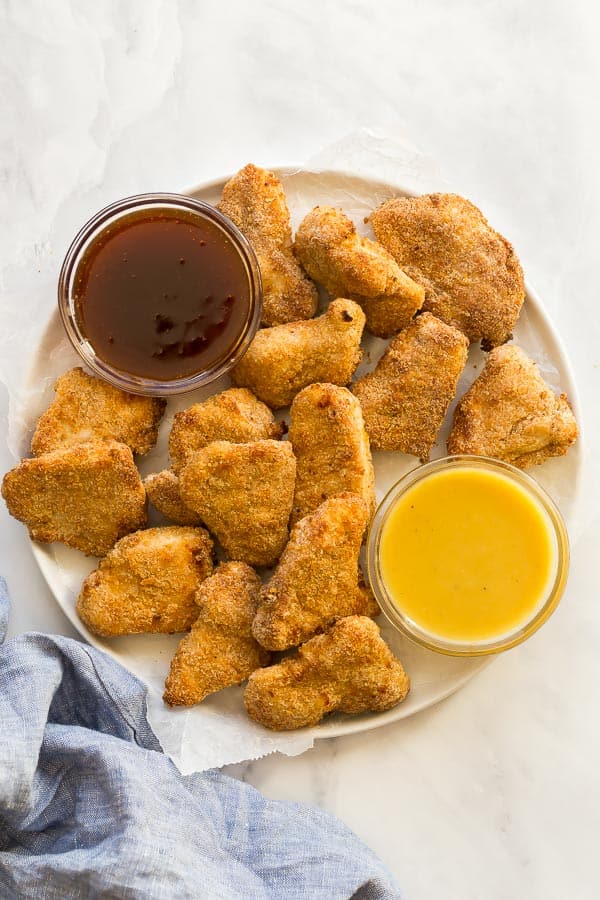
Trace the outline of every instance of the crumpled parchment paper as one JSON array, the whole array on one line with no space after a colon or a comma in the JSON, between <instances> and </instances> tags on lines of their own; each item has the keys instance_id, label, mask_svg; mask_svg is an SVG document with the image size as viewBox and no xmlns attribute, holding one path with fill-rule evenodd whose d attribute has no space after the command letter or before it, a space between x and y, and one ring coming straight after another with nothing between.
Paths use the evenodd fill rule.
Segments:
<instances>
[{"instance_id":1,"label":"crumpled parchment paper","mask_svg":"<svg viewBox=\"0 0 600 900\"><path fill-rule=\"evenodd\" d=\"M269 732L247 719L241 701L241 688L232 688L208 698L200 706L187 710L169 710L162 703L162 688L177 636L134 636L104 643L85 632L75 613L75 602L81 582L96 562L57 544L41 549L38 559L64 611L87 638L113 655L148 683L149 720L163 747L184 773L260 757L275 751L295 756L312 746L316 736L331 733L331 727L281 734ZM66 339L55 311L56 284L61 260L50 245L39 246L40 270L32 273L16 263L3 290L11 312L0 340L0 379L9 394L8 443L16 458L28 455L30 438L36 419L52 400L52 383L57 375L80 362ZM436 165L407 142L364 129L338 141L308 161L298 172L309 173L304 181L284 178L294 229L306 211L318 202L343 207L363 233L370 233L363 221L365 213L393 194L390 185L418 193L449 189ZM457 685L483 664L479 661L455 660L429 653L401 640L398 649L414 684L408 703L419 702L419 689L441 697L452 679ZM581 449L575 448L566 459L551 461L534 474L555 497L568 518L573 533L578 525L575 506ZM542 333L526 308L519 323L517 339L539 363L553 387L564 387L565 374L554 364L552 334ZM156 450L138 462L143 475L167 465L166 441L172 413L202 398L192 394L169 402L169 409ZM377 495L415 463L412 458L376 454ZM460 396L479 371L485 356L474 347L458 391ZM368 337L366 360L360 371L373 367L386 343ZM444 430L433 456L443 455ZM226 380L204 394L227 387ZM73 235L82 223L71 222ZM359 179L372 181L367 188ZM340 173L332 180L328 172Z\"/></svg>"}]
</instances>

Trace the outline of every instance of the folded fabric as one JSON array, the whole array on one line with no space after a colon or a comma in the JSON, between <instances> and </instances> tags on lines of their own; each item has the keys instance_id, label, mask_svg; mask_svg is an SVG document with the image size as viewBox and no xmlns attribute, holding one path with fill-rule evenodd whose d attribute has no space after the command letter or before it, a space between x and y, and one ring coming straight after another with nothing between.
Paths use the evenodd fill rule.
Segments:
<instances>
[{"instance_id":1,"label":"folded fabric","mask_svg":"<svg viewBox=\"0 0 600 900\"><path fill-rule=\"evenodd\" d=\"M106 655L89 646L64 637L31 633L16 638L0 646L0 896L67 900L71 898L217 898L332 900L351 897L372 900L401 896L383 863L345 826L327 813L302 804L270 801L248 785L215 771L183 777L162 750L146 719L145 689L142 683ZM0 578L0 644L5 638L9 607L6 585Z\"/></svg>"}]
</instances>

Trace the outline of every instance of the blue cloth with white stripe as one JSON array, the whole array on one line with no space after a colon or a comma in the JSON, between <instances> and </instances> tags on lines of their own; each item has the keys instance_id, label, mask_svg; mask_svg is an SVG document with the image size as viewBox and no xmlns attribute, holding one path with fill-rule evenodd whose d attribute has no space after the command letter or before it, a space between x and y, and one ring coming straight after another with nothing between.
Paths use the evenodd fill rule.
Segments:
<instances>
[{"instance_id":1,"label":"blue cloth with white stripe","mask_svg":"<svg viewBox=\"0 0 600 900\"><path fill-rule=\"evenodd\" d=\"M270 801L248 785L215 771L183 777L162 750L146 719L145 686L112 659L88 645L64 637L30 633L9 641L0 646L0 897L66 900L70 898L193 898L261 900L333 900L352 897L362 900L387 900L401 896L384 864L343 824L321 810L301 804ZM0 578L0 643L4 642L10 603L4 583Z\"/></svg>"}]
</instances>

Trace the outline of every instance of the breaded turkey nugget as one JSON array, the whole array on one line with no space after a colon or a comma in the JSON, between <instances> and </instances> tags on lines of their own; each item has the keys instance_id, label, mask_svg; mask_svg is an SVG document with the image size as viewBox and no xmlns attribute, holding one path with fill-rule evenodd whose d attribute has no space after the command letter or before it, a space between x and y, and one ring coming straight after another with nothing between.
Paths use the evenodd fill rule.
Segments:
<instances>
[{"instance_id":1,"label":"breaded turkey nugget","mask_svg":"<svg viewBox=\"0 0 600 900\"><path fill-rule=\"evenodd\" d=\"M246 680L253 671L269 662L270 656L252 637L251 626L258 602L258 594L261 583L254 570L242 562L227 562L219 565L214 574L203 582L196 595L199 615L190 633L183 638L173 658L165 686L164 699L168 705L190 706L199 703L208 695Z\"/></svg>"},{"instance_id":2,"label":"breaded turkey nugget","mask_svg":"<svg viewBox=\"0 0 600 900\"><path fill-rule=\"evenodd\" d=\"M95 634L105 637L142 633L174 633L188 630L199 614L194 598L200 585L212 572L212 542L204 529L170 526L139 531L120 540L85 581L77 602L77 611L84 624Z\"/></svg>"},{"instance_id":3,"label":"breaded turkey nugget","mask_svg":"<svg viewBox=\"0 0 600 900\"><path fill-rule=\"evenodd\" d=\"M315 637L299 648L298 652L273 666L255 671L250 677L243 699L249 716L267 728L280 731L315 725L327 714L336 711L352 714L390 709L406 698L411 684L400 662L380 636L378 627L371 619L361 616L350 616L337 621L327 633Z\"/></svg>"},{"instance_id":4,"label":"breaded turkey nugget","mask_svg":"<svg viewBox=\"0 0 600 900\"><path fill-rule=\"evenodd\" d=\"M62 448L32 459L26 459L5 475L1 486L9 513L27 525L31 539L43 542L59 542L93 556L104 556L119 538L146 525L146 495L130 449L119 442L99 440L81 443Z\"/></svg>"},{"instance_id":5,"label":"breaded turkey nugget","mask_svg":"<svg viewBox=\"0 0 600 900\"><path fill-rule=\"evenodd\" d=\"M488 350L509 340L525 297L523 272L512 245L491 227L478 208L464 198L454 194L432 194L414 198L398 198L387 201L372 213L369 220L377 239L409 275L425 287L424 309L464 332L471 342L481 340L483 349Z\"/></svg>"},{"instance_id":6,"label":"breaded turkey nugget","mask_svg":"<svg viewBox=\"0 0 600 900\"><path fill-rule=\"evenodd\" d=\"M460 401L455 411L453 426L447 445L450 454L477 454L498 458L524 469L553 457L564 455L578 436L577 424L565 394L557 395L544 381L535 363L516 345L507 345L491 351L483 371Z\"/></svg>"},{"instance_id":7,"label":"breaded turkey nugget","mask_svg":"<svg viewBox=\"0 0 600 900\"><path fill-rule=\"evenodd\" d=\"M279 559L288 538L288 522L292 507L296 467L296 461L289 442L267 440L242 444L235 444L223 441L213 442L195 454L180 474L180 492L184 504L197 514L218 539L229 557L252 565L271 566Z\"/></svg>"},{"instance_id":8,"label":"breaded turkey nugget","mask_svg":"<svg viewBox=\"0 0 600 900\"><path fill-rule=\"evenodd\" d=\"M231 388L192 406L175 415L169 439L169 450L173 471L178 474L193 454L210 443L218 440L242 443L271 439L278 439L282 433L281 423L276 423L270 409L245 388Z\"/></svg>"},{"instance_id":9,"label":"breaded turkey nugget","mask_svg":"<svg viewBox=\"0 0 600 900\"><path fill-rule=\"evenodd\" d=\"M217 208L230 218L250 242L257 256L262 279L263 293L263 324L270 326L312 317L316 311L318 300L317 288L305 275L293 252L289 212L282 184L272 172L248 164L225 184L221 201Z\"/></svg>"},{"instance_id":10,"label":"breaded turkey nugget","mask_svg":"<svg viewBox=\"0 0 600 900\"><path fill-rule=\"evenodd\" d=\"M137 396L123 391L87 373L79 366L63 374L54 384L56 398L48 409L39 419L31 444L32 453L37 456L59 448L89 440L112 439L129 446L134 453L146 454L156 443L159 423L165 409L166 400Z\"/></svg>"},{"instance_id":11,"label":"breaded turkey nugget","mask_svg":"<svg viewBox=\"0 0 600 900\"><path fill-rule=\"evenodd\" d=\"M360 404L348 389L331 384L313 384L300 391L291 405L289 438L297 461L297 469L292 524L314 510L327 498L347 491L360 495L367 505L370 516L375 506L374 474L368 436L365 429Z\"/></svg>"},{"instance_id":12,"label":"breaded turkey nugget","mask_svg":"<svg viewBox=\"0 0 600 900\"><path fill-rule=\"evenodd\" d=\"M358 557L368 516L368 507L364 500L356 494L344 493L322 503L315 511L299 521L292 530L289 542L271 579L261 590L259 607L253 625L253 634L262 646L271 650L282 650L296 646L329 626L337 617L356 614L378 615L379 608L370 594L359 581Z\"/></svg>"},{"instance_id":13,"label":"breaded turkey nugget","mask_svg":"<svg viewBox=\"0 0 600 900\"><path fill-rule=\"evenodd\" d=\"M172 522L178 525L197 525L202 523L199 516L185 506L181 498L178 476L172 470L165 470L149 475L144 480L144 484L149 500L156 509Z\"/></svg>"},{"instance_id":14,"label":"breaded turkey nugget","mask_svg":"<svg viewBox=\"0 0 600 900\"><path fill-rule=\"evenodd\" d=\"M417 456L424 461L428 458L450 403L455 396L458 380L467 360L468 340L458 329L445 324L430 313L423 313L392 341L373 372L366 375L355 383L353 390L361 405L372 449L399 451Z\"/></svg>"},{"instance_id":15,"label":"breaded turkey nugget","mask_svg":"<svg viewBox=\"0 0 600 900\"><path fill-rule=\"evenodd\" d=\"M348 384L362 356L360 344L365 318L361 308L351 300L335 299L324 314L310 321L293 323L259 331L256 335L244 357L231 373L232 382L248 387L262 400L276 410L289 405L296 393L309 384L319 381L343 385Z\"/></svg>"},{"instance_id":16,"label":"breaded turkey nugget","mask_svg":"<svg viewBox=\"0 0 600 900\"><path fill-rule=\"evenodd\" d=\"M305 217L298 230L295 243L296 252L310 276L321 283L332 296L350 297L361 305L366 315L366 328L376 336L386 337L396 333L406 326L421 307L425 296L423 287L405 274L392 257L382 246L358 234L352 221L341 211L325 206L317 206Z\"/></svg>"}]
</instances>

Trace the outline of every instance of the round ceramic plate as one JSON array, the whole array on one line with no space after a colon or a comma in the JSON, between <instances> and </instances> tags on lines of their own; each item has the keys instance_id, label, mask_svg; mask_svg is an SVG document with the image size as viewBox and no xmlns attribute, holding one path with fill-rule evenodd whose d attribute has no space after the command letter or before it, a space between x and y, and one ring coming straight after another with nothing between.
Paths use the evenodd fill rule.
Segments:
<instances>
[{"instance_id":1,"label":"round ceramic plate","mask_svg":"<svg viewBox=\"0 0 600 900\"><path fill-rule=\"evenodd\" d=\"M87 631L76 615L75 602L82 582L97 562L63 546L34 544L34 555L45 578L58 603L73 625L89 642L107 652L156 691L161 692L179 636L141 635L102 641ZM408 717L455 692L490 660L453 658L431 652L398 635L381 615L381 632L403 663L413 685L406 701L390 711L351 717L336 714L309 731L312 738L330 737L374 728ZM319 203L342 207L364 234L370 233L362 219L387 197L410 194L399 185L379 183L344 173L276 170L285 185L294 230L306 212ZM547 381L555 388L566 392L578 413L575 387L565 352L535 293L528 287L526 300L513 337L539 364ZM36 354L29 379L23 438L24 454L37 417L51 401L53 379L80 361L66 340L56 313L50 322ZM549 490L568 521L575 507L582 453L578 443L565 458L551 460L533 470L532 475ZM169 400L156 448L137 462L143 475L168 467L167 440L173 413L230 386L226 377L207 388ZM417 459L399 453L375 452L376 493L380 500L388 488L417 463ZM241 709L241 688L232 688L207 698L191 715L210 712L217 716ZM458 397L463 394L480 370L486 356L474 345L459 384ZM387 342L366 335L364 342L365 354L358 375L373 368ZM226 178L191 190L189 194L214 204L219 200ZM453 411L453 403L431 457L445 456L445 442ZM153 524L162 521L154 514Z\"/></svg>"}]
</instances>

